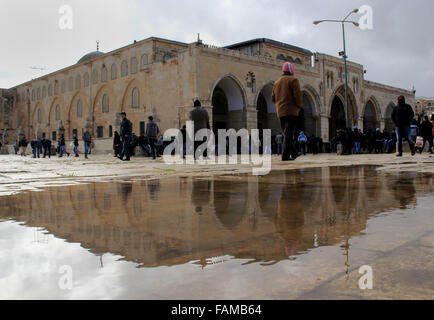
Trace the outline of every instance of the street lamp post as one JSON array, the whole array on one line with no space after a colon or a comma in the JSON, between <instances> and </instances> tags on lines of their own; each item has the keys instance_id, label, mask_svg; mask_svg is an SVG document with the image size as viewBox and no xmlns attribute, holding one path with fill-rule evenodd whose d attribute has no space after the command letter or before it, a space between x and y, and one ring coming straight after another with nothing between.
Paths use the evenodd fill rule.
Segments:
<instances>
[{"instance_id":1,"label":"street lamp post","mask_svg":"<svg viewBox=\"0 0 434 320\"><path fill-rule=\"evenodd\" d=\"M318 20L313 22L314 25L317 25L323 22L330 22L339 23L342 25L343 43L343 55L344 63L345 85L345 102L346 122L347 128L351 127L350 120L349 110L348 95L348 83L347 60L346 48L345 31L345 23L351 23L355 26L358 27L359 25L360 24L354 21L348 21L349 16L354 13L358 13L359 9L354 9L342 20Z\"/></svg>"}]
</instances>

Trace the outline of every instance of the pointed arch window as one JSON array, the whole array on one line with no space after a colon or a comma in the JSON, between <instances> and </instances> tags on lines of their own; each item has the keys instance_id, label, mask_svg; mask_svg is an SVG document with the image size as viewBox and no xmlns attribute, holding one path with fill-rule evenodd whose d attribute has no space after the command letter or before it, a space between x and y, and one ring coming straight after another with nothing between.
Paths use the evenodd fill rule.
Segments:
<instances>
[{"instance_id":1,"label":"pointed arch window","mask_svg":"<svg viewBox=\"0 0 434 320\"><path fill-rule=\"evenodd\" d=\"M61 87L61 93L65 93L66 89L66 81L64 80L62 80Z\"/></svg>"},{"instance_id":2,"label":"pointed arch window","mask_svg":"<svg viewBox=\"0 0 434 320\"><path fill-rule=\"evenodd\" d=\"M60 120L61 116L60 115L60 106L58 103L55 108L55 118L56 120Z\"/></svg>"},{"instance_id":3,"label":"pointed arch window","mask_svg":"<svg viewBox=\"0 0 434 320\"><path fill-rule=\"evenodd\" d=\"M138 62L136 57L132 57L131 60L130 64L131 70L131 74L136 74L137 72L138 66Z\"/></svg>"},{"instance_id":4,"label":"pointed arch window","mask_svg":"<svg viewBox=\"0 0 434 320\"><path fill-rule=\"evenodd\" d=\"M94 84L94 85L98 83L98 72L95 68L92 72L92 84Z\"/></svg>"},{"instance_id":5,"label":"pointed arch window","mask_svg":"<svg viewBox=\"0 0 434 320\"><path fill-rule=\"evenodd\" d=\"M35 99L35 91L33 88L31 92L31 98L33 102Z\"/></svg>"},{"instance_id":6,"label":"pointed arch window","mask_svg":"<svg viewBox=\"0 0 434 320\"><path fill-rule=\"evenodd\" d=\"M48 95L49 97L52 96L52 86L51 82L48 86Z\"/></svg>"},{"instance_id":7,"label":"pointed arch window","mask_svg":"<svg viewBox=\"0 0 434 320\"><path fill-rule=\"evenodd\" d=\"M41 124L42 117L41 116L41 111L40 107L37 111L37 123L40 124Z\"/></svg>"},{"instance_id":8,"label":"pointed arch window","mask_svg":"<svg viewBox=\"0 0 434 320\"><path fill-rule=\"evenodd\" d=\"M73 90L73 78L71 75L68 80L68 90L71 91Z\"/></svg>"},{"instance_id":9,"label":"pointed arch window","mask_svg":"<svg viewBox=\"0 0 434 320\"><path fill-rule=\"evenodd\" d=\"M148 56L147 54L143 54L141 57L140 61L141 69L145 68L146 66L147 64L148 66Z\"/></svg>"},{"instance_id":10,"label":"pointed arch window","mask_svg":"<svg viewBox=\"0 0 434 320\"><path fill-rule=\"evenodd\" d=\"M76 114L77 118L82 118L83 114L83 108L81 99L80 98L77 102L76 109Z\"/></svg>"},{"instance_id":11,"label":"pointed arch window","mask_svg":"<svg viewBox=\"0 0 434 320\"><path fill-rule=\"evenodd\" d=\"M107 82L107 69L105 65L104 64L101 70L101 82Z\"/></svg>"},{"instance_id":12,"label":"pointed arch window","mask_svg":"<svg viewBox=\"0 0 434 320\"><path fill-rule=\"evenodd\" d=\"M109 111L109 98L108 94L104 94L102 98L102 112L104 113L108 113Z\"/></svg>"},{"instance_id":13,"label":"pointed arch window","mask_svg":"<svg viewBox=\"0 0 434 320\"><path fill-rule=\"evenodd\" d=\"M78 75L76 77L76 85L75 83L76 89L80 89L81 87L81 77L82 76Z\"/></svg>"},{"instance_id":14,"label":"pointed arch window","mask_svg":"<svg viewBox=\"0 0 434 320\"><path fill-rule=\"evenodd\" d=\"M140 93L138 88L136 86L132 91L132 98L131 107L134 108L139 108L140 102Z\"/></svg>"},{"instance_id":15,"label":"pointed arch window","mask_svg":"<svg viewBox=\"0 0 434 320\"><path fill-rule=\"evenodd\" d=\"M111 80L116 80L117 78L117 66L114 62L111 66Z\"/></svg>"},{"instance_id":16,"label":"pointed arch window","mask_svg":"<svg viewBox=\"0 0 434 320\"><path fill-rule=\"evenodd\" d=\"M83 77L84 85L84 87L88 87L89 85L89 76L88 72L86 72Z\"/></svg>"},{"instance_id":17,"label":"pointed arch window","mask_svg":"<svg viewBox=\"0 0 434 320\"><path fill-rule=\"evenodd\" d=\"M42 91L42 97L43 99L46 98L46 88L47 87L43 86Z\"/></svg>"},{"instance_id":18,"label":"pointed arch window","mask_svg":"<svg viewBox=\"0 0 434 320\"><path fill-rule=\"evenodd\" d=\"M54 89L54 93L56 96L59 92L59 85L58 80L55 80Z\"/></svg>"},{"instance_id":19,"label":"pointed arch window","mask_svg":"<svg viewBox=\"0 0 434 320\"><path fill-rule=\"evenodd\" d=\"M121 77L123 77L127 76L128 72L128 64L126 60L123 60L121 64Z\"/></svg>"}]
</instances>

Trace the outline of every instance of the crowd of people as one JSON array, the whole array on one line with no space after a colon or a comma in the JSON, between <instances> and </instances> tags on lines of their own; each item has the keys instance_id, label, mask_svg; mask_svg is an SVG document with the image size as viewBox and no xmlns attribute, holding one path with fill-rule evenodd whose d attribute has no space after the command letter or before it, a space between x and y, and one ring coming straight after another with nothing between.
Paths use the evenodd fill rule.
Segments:
<instances>
[{"instance_id":1,"label":"crowd of people","mask_svg":"<svg viewBox=\"0 0 434 320\"><path fill-rule=\"evenodd\" d=\"M391 130L369 129L363 132L357 127L336 130L336 134L330 141L330 151L343 155L366 153L392 153L396 151L397 156L403 156L403 141L407 141L410 147L411 154L422 153L428 144L428 152L433 154L434 114L430 118L426 116L416 116L411 106L406 103L404 96L398 96L398 104L394 109L391 116L396 128ZM317 154L325 151L323 141L320 137L313 136L307 137L304 132L299 130L299 114L302 107L302 94L299 81L295 76L295 69L293 63L285 62L282 68L283 74L274 84L272 95L272 100L276 107L277 115L280 121L282 132L276 135L270 145L260 145L260 153L282 155L282 161L291 161L302 155L309 153ZM127 117L126 112L121 112L122 120L120 126L120 132L114 132L113 147L114 156L124 161L130 161L130 157L135 154L136 147L140 147L146 157L151 157L155 159L163 154L165 143L159 129L152 116L148 117L147 130L138 137L132 132L133 124ZM201 105L199 101L195 101L193 110L189 113L190 119L194 124L194 134L203 129L210 129L209 116L206 110ZM41 140L32 140L30 144L34 158L39 158L41 155L51 157L51 141L45 138ZM89 127L84 132L82 138L85 148L85 159L91 153L92 139ZM15 153L24 156L29 143L24 135L15 145ZM56 152L62 157L66 154L69 158L70 154L66 149L65 137L61 133ZM72 145L75 157L79 157L79 141L77 135L74 135ZM184 145L184 157L186 154L186 125L181 129ZM194 141L194 153L196 158L196 151L203 142ZM206 150L200 150L203 155L207 157ZM238 143L237 154L241 151ZM218 141L216 136L216 146ZM216 156L218 151L216 147Z\"/></svg>"}]
</instances>

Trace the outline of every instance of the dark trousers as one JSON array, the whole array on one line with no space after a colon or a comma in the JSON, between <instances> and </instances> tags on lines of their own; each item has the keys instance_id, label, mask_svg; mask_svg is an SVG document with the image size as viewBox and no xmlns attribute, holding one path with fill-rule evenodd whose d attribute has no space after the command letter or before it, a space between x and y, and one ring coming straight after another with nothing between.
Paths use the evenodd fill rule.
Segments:
<instances>
[{"instance_id":1,"label":"dark trousers","mask_svg":"<svg viewBox=\"0 0 434 320\"><path fill-rule=\"evenodd\" d=\"M44 158L48 155L49 158L51 158L51 145L49 146L45 146L43 147L44 151L43 152L43 156Z\"/></svg>"},{"instance_id":2,"label":"dark trousers","mask_svg":"<svg viewBox=\"0 0 434 320\"><path fill-rule=\"evenodd\" d=\"M156 157L156 149L155 145L157 141L158 140L154 137L149 137L149 142L151 149L151 154L154 160Z\"/></svg>"},{"instance_id":3,"label":"dark trousers","mask_svg":"<svg viewBox=\"0 0 434 320\"><path fill-rule=\"evenodd\" d=\"M429 143L429 147L428 152L433 152L433 137L431 136L424 136L423 138L424 142L423 140L423 146L420 152L421 154L425 148L425 146L427 142Z\"/></svg>"},{"instance_id":4,"label":"dark trousers","mask_svg":"<svg viewBox=\"0 0 434 320\"><path fill-rule=\"evenodd\" d=\"M295 159L299 155L295 146L295 136L297 117L295 116L286 116L281 118L280 119L281 127L284 135L282 155L282 160L289 160L291 155Z\"/></svg>"},{"instance_id":5,"label":"dark trousers","mask_svg":"<svg viewBox=\"0 0 434 320\"><path fill-rule=\"evenodd\" d=\"M411 151L413 154L415 151L415 144L411 137L410 136L410 128L408 127L397 127L396 130L397 134L398 146L398 152L401 156L403 152L403 146L402 142L404 138L408 141Z\"/></svg>"},{"instance_id":6,"label":"dark trousers","mask_svg":"<svg viewBox=\"0 0 434 320\"><path fill-rule=\"evenodd\" d=\"M125 137L123 137L122 144L123 144L123 148L121 154L120 153L120 157L122 160L125 155L126 159L130 159L130 153L129 148L131 137L129 136Z\"/></svg>"},{"instance_id":7,"label":"dark trousers","mask_svg":"<svg viewBox=\"0 0 434 320\"><path fill-rule=\"evenodd\" d=\"M303 155L306 155L306 142L300 142L300 150Z\"/></svg>"}]
</instances>

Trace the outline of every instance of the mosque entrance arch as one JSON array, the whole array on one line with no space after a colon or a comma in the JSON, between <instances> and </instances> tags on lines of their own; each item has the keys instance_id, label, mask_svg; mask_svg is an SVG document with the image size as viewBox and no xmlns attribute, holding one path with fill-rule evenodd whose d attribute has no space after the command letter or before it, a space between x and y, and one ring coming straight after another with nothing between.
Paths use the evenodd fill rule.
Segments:
<instances>
[{"instance_id":1,"label":"mosque entrance arch","mask_svg":"<svg viewBox=\"0 0 434 320\"><path fill-rule=\"evenodd\" d=\"M329 133L330 141L336 134L337 130L346 128L346 115L343 101L337 96L335 96L332 103L329 121Z\"/></svg>"},{"instance_id":2,"label":"mosque entrance arch","mask_svg":"<svg viewBox=\"0 0 434 320\"><path fill-rule=\"evenodd\" d=\"M281 130L280 123L277 117L276 107L272 100L273 83L270 82L264 86L261 90L258 95L256 104L257 112L257 128L261 130L266 129L271 129L272 136L277 135Z\"/></svg>"},{"instance_id":3,"label":"mosque entrance arch","mask_svg":"<svg viewBox=\"0 0 434 320\"><path fill-rule=\"evenodd\" d=\"M369 100L366 105L363 117L363 130L365 131L370 130L375 131L377 127L378 128L379 128L378 117L375 106L371 100Z\"/></svg>"},{"instance_id":4,"label":"mosque entrance arch","mask_svg":"<svg viewBox=\"0 0 434 320\"><path fill-rule=\"evenodd\" d=\"M213 116L213 129L216 134L218 129L233 129L238 130L246 127L246 119L245 114L246 102L244 91L238 83L233 77L228 75L222 78L216 85L213 90L212 98Z\"/></svg>"}]
</instances>

